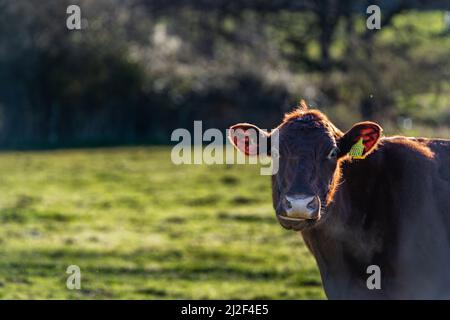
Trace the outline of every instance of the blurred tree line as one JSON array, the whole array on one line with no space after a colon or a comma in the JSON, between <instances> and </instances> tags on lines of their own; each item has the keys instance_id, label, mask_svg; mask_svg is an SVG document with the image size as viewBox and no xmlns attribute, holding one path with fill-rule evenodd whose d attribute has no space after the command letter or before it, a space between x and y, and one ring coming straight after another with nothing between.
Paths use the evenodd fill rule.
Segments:
<instances>
[{"instance_id":1,"label":"blurred tree line","mask_svg":"<svg viewBox=\"0 0 450 320\"><path fill-rule=\"evenodd\" d=\"M252 121L265 128L271 128L278 123L283 112L289 110L301 98L329 113L341 125L346 126L361 118L390 121L394 127L402 125L401 119L414 119L415 123L428 126L450 126L450 29L445 11L450 9L450 1L398 0L363 1L351 0L146 0L110 0L50 1L0 0L0 146L16 148L100 145L138 143L168 143L171 130L180 127L191 128L193 120L204 120L204 127L225 128L237 121ZM375 3L381 7L381 30L367 30L366 25L366 7ZM81 7L82 30L67 30L67 6L77 4Z\"/></svg>"}]
</instances>

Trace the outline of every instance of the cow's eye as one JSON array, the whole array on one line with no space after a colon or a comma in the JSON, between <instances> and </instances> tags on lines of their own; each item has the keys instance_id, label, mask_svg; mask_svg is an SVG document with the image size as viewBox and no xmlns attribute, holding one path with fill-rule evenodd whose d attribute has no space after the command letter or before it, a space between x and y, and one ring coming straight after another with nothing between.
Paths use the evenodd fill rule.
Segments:
<instances>
[{"instance_id":1,"label":"cow's eye","mask_svg":"<svg viewBox=\"0 0 450 320\"><path fill-rule=\"evenodd\" d=\"M338 151L339 151L337 147L335 147L331 149L327 157L329 159L335 159L337 157L338 153Z\"/></svg>"}]
</instances>

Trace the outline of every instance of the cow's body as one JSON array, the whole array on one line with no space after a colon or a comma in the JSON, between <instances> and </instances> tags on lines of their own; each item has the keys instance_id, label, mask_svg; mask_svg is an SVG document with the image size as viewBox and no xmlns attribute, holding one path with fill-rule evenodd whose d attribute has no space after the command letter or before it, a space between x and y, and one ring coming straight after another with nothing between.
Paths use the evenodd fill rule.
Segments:
<instances>
[{"instance_id":1,"label":"cow's body","mask_svg":"<svg viewBox=\"0 0 450 320\"><path fill-rule=\"evenodd\" d=\"M282 123L269 135L253 125L243 123L231 127L242 131L240 135L231 133L230 140L239 150L251 156L259 152L257 140L248 138L252 130L257 130L260 137L271 136L272 146L278 141L279 169L272 177L272 196L277 219L284 228L302 232L305 242L317 261L327 297L335 299L365 299L450 298L450 141L400 137L382 138L382 127L371 121L358 123L345 133L336 128L322 112L315 110L309 110L304 102L301 107L286 115ZM377 289L377 275L380 279L381 288Z\"/></svg>"},{"instance_id":2,"label":"cow's body","mask_svg":"<svg viewBox=\"0 0 450 320\"><path fill-rule=\"evenodd\" d=\"M330 207L322 222L313 228L302 231L303 237L309 248L314 255L318 264L327 296L336 299L349 298L364 299L369 298L392 299L419 298L450 298L450 141L440 140L412 140L399 137L383 139L377 150L363 161L348 162L343 164L341 182ZM381 289L368 290L366 282L371 273L366 273L368 265L378 265L381 271ZM429 147L435 155L431 158L424 154L422 149L416 148L415 144L421 144L425 148Z\"/></svg>"}]
</instances>

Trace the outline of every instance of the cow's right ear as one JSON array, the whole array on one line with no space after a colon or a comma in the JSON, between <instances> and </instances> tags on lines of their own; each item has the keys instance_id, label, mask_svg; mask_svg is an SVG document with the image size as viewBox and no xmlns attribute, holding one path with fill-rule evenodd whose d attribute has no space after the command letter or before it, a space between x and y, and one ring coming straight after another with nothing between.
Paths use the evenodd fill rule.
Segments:
<instances>
[{"instance_id":1,"label":"cow's right ear","mask_svg":"<svg viewBox=\"0 0 450 320\"><path fill-rule=\"evenodd\" d=\"M348 131L344 135L338 142L338 146L340 151L339 157L349 154L353 159L364 159L368 155L374 150L375 150L382 135L382 130L381 126L373 122L368 121L362 122L356 124Z\"/></svg>"},{"instance_id":2,"label":"cow's right ear","mask_svg":"<svg viewBox=\"0 0 450 320\"><path fill-rule=\"evenodd\" d=\"M251 124L245 123L241 123L233 125L229 128L228 132L228 136L229 140L236 149L242 152L246 155L254 156L259 154L261 150L260 146L262 139L268 139L269 135L264 131L260 129L256 126Z\"/></svg>"}]
</instances>

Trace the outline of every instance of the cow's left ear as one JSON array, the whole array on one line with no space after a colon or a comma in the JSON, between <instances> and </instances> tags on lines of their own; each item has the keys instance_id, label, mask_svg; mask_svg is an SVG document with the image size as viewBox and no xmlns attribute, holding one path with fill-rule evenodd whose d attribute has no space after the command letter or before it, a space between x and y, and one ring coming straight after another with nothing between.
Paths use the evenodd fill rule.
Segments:
<instances>
[{"instance_id":1,"label":"cow's left ear","mask_svg":"<svg viewBox=\"0 0 450 320\"><path fill-rule=\"evenodd\" d=\"M244 123L239 123L232 126L228 129L228 136L229 140L235 148L243 153L248 156L254 156L262 154L265 152L270 155L270 150L267 150L268 143L270 143L270 135L256 126L252 124Z\"/></svg>"},{"instance_id":2,"label":"cow's left ear","mask_svg":"<svg viewBox=\"0 0 450 320\"><path fill-rule=\"evenodd\" d=\"M339 158L348 154L353 158L356 159L363 159L373 151L376 147L380 139L382 134L382 130L381 126L376 123L367 121L365 122L361 122L356 124L340 138L338 142L339 151Z\"/></svg>"}]
</instances>

